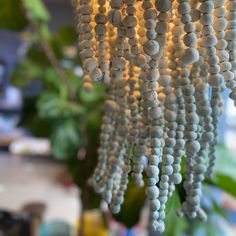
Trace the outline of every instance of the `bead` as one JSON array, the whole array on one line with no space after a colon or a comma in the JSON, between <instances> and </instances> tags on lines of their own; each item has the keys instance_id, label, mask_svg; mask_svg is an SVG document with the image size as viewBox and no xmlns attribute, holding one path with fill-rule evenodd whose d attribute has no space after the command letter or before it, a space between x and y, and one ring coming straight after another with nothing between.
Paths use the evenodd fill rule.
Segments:
<instances>
[{"instance_id":1,"label":"bead","mask_svg":"<svg viewBox=\"0 0 236 236\"><path fill-rule=\"evenodd\" d=\"M108 19L110 22L111 23L115 26L118 26L120 24L122 17L121 12L118 10L111 10L108 15Z\"/></svg>"},{"instance_id":2,"label":"bead","mask_svg":"<svg viewBox=\"0 0 236 236\"><path fill-rule=\"evenodd\" d=\"M194 48L187 48L184 52L184 54L183 54L181 59L183 63L187 65L192 64L198 61L199 59L199 55L198 51Z\"/></svg>"},{"instance_id":3,"label":"bead","mask_svg":"<svg viewBox=\"0 0 236 236\"><path fill-rule=\"evenodd\" d=\"M169 165L173 164L174 160L174 157L170 155L167 155L163 156L163 161L162 159L163 163L163 164L168 165Z\"/></svg>"},{"instance_id":4,"label":"bead","mask_svg":"<svg viewBox=\"0 0 236 236\"><path fill-rule=\"evenodd\" d=\"M220 86L223 82L223 76L219 74L213 74L215 75L211 75L208 80L209 84L213 87L215 87Z\"/></svg>"},{"instance_id":5,"label":"bead","mask_svg":"<svg viewBox=\"0 0 236 236\"><path fill-rule=\"evenodd\" d=\"M150 177L157 178L159 175L159 168L157 166L153 165L149 165L146 170L146 173L148 177Z\"/></svg>"},{"instance_id":6,"label":"bead","mask_svg":"<svg viewBox=\"0 0 236 236\"><path fill-rule=\"evenodd\" d=\"M162 170L162 173L167 175L171 175L173 173L173 169L172 166L168 165L166 166L164 166Z\"/></svg>"},{"instance_id":7,"label":"bead","mask_svg":"<svg viewBox=\"0 0 236 236\"><path fill-rule=\"evenodd\" d=\"M150 201L150 207L152 211L156 211L159 210L160 206L160 204L159 200L155 199L151 200Z\"/></svg>"},{"instance_id":8,"label":"bead","mask_svg":"<svg viewBox=\"0 0 236 236\"><path fill-rule=\"evenodd\" d=\"M183 39L185 45L189 47L193 47L196 43L197 42L197 38L195 34L196 33L189 33L185 35Z\"/></svg>"},{"instance_id":9,"label":"bead","mask_svg":"<svg viewBox=\"0 0 236 236\"><path fill-rule=\"evenodd\" d=\"M204 1L206 2L202 2L202 4L200 6L199 10L203 13L207 13L211 12L214 8L214 3L211 1Z\"/></svg>"},{"instance_id":10,"label":"bead","mask_svg":"<svg viewBox=\"0 0 236 236\"><path fill-rule=\"evenodd\" d=\"M186 145L186 150L189 152L193 154L199 151L200 150L200 146L199 142L195 141L190 141L192 142L187 142Z\"/></svg>"},{"instance_id":11,"label":"bead","mask_svg":"<svg viewBox=\"0 0 236 236\"><path fill-rule=\"evenodd\" d=\"M160 108L159 107L155 107L151 109L149 115L150 113L150 117L153 119L157 119L161 117L162 112Z\"/></svg>"},{"instance_id":12,"label":"bead","mask_svg":"<svg viewBox=\"0 0 236 236\"><path fill-rule=\"evenodd\" d=\"M120 9L122 7L123 1L121 0L110 0L110 4L111 8L115 8Z\"/></svg>"},{"instance_id":13,"label":"bead","mask_svg":"<svg viewBox=\"0 0 236 236\"><path fill-rule=\"evenodd\" d=\"M112 213L116 214L120 212L120 205L111 205L110 208L112 212Z\"/></svg>"},{"instance_id":14,"label":"bead","mask_svg":"<svg viewBox=\"0 0 236 236\"><path fill-rule=\"evenodd\" d=\"M175 121L176 117L176 113L172 111L168 110L164 113L165 120L166 119L168 121Z\"/></svg>"},{"instance_id":15,"label":"bead","mask_svg":"<svg viewBox=\"0 0 236 236\"><path fill-rule=\"evenodd\" d=\"M99 24L106 24L108 20L107 16L103 14L99 13L95 16L95 22Z\"/></svg>"},{"instance_id":16,"label":"bead","mask_svg":"<svg viewBox=\"0 0 236 236\"><path fill-rule=\"evenodd\" d=\"M84 64L84 68L89 71L91 71L98 67L97 61L93 58L89 58L85 60Z\"/></svg>"},{"instance_id":17,"label":"bead","mask_svg":"<svg viewBox=\"0 0 236 236\"><path fill-rule=\"evenodd\" d=\"M92 70L90 74L91 80L96 81L98 81L102 79L102 73L100 69L98 68L94 68L96 69Z\"/></svg>"},{"instance_id":18,"label":"bead","mask_svg":"<svg viewBox=\"0 0 236 236\"><path fill-rule=\"evenodd\" d=\"M159 191L157 187L155 186L151 186L150 188L150 186L146 188L146 193L149 199L156 199L159 195Z\"/></svg>"},{"instance_id":19,"label":"bead","mask_svg":"<svg viewBox=\"0 0 236 236\"><path fill-rule=\"evenodd\" d=\"M127 27L133 27L131 28L136 27L137 23L137 18L136 17L131 15L127 15L124 19L124 25Z\"/></svg>"},{"instance_id":20,"label":"bead","mask_svg":"<svg viewBox=\"0 0 236 236\"><path fill-rule=\"evenodd\" d=\"M213 27L214 25L215 30L220 31L226 30L225 29L227 26L227 20L224 18L216 18L214 21Z\"/></svg>"},{"instance_id":21,"label":"bead","mask_svg":"<svg viewBox=\"0 0 236 236\"><path fill-rule=\"evenodd\" d=\"M178 173L174 173L171 177L171 178L175 185L176 184L180 184L182 180L182 178L181 174Z\"/></svg>"},{"instance_id":22,"label":"bead","mask_svg":"<svg viewBox=\"0 0 236 236\"><path fill-rule=\"evenodd\" d=\"M189 22L185 24L184 27L184 31L188 33L194 32L196 29L196 27L194 23L193 22Z\"/></svg>"},{"instance_id":23,"label":"bead","mask_svg":"<svg viewBox=\"0 0 236 236\"><path fill-rule=\"evenodd\" d=\"M157 41L153 40L150 40L146 42L143 47L145 53L150 56L157 54L159 50L159 45Z\"/></svg>"},{"instance_id":24,"label":"bead","mask_svg":"<svg viewBox=\"0 0 236 236\"><path fill-rule=\"evenodd\" d=\"M156 0L155 3L156 8L158 11L165 12L169 11L171 8L172 3L171 0Z\"/></svg>"},{"instance_id":25,"label":"bead","mask_svg":"<svg viewBox=\"0 0 236 236\"><path fill-rule=\"evenodd\" d=\"M185 2L181 2L178 7L178 10L179 14L183 15L186 14L190 13L190 8L191 10L189 3Z\"/></svg>"}]
</instances>

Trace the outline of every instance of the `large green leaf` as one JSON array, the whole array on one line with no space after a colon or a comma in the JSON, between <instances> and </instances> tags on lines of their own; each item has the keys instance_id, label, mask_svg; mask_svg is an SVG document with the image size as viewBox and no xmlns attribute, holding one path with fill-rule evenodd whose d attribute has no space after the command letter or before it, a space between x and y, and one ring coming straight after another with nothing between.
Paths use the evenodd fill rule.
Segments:
<instances>
[{"instance_id":1,"label":"large green leaf","mask_svg":"<svg viewBox=\"0 0 236 236\"><path fill-rule=\"evenodd\" d=\"M217 186L226 191L232 195L236 197L236 187L235 189L236 183L236 159L231 151L223 145L218 145L217 150L217 158L215 168L215 173L212 182Z\"/></svg>"},{"instance_id":2,"label":"large green leaf","mask_svg":"<svg viewBox=\"0 0 236 236\"><path fill-rule=\"evenodd\" d=\"M22 0L23 1L26 8L30 13L30 14L34 20L40 22L44 22L44 23L49 21L50 17L50 16L46 8L41 0Z\"/></svg>"},{"instance_id":3,"label":"large green leaf","mask_svg":"<svg viewBox=\"0 0 236 236\"><path fill-rule=\"evenodd\" d=\"M52 144L52 151L55 158L65 160L72 157L73 156L75 156L77 152L80 145L80 133L77 120L69 119L68 120L64 120L61 122L57 123L52 134L51 140Z\"/></svg>"},{"instance_id":4,"label":"large green leaf","mask_svg":"<svg viewBox=\"0 0 236 236\"><path fill-rule=\"evenodd\" d=\"M132 182L130 182L130 183L127 190L125 194L125 200L123 205L119 214L115 215L114 216L115 219L120 222L127 226L128 228L132 228L134 226L139 222L141 210L144 206L145 198L145 189L143 188L139 188Z\"/></svg>"},{"instance_id":5,"label":"large green leaf","mask_svg":"<svg viewBox=\"0 0 236 236\"><path fill-rule=\"evenodd\" d=\"M38 108L40 117L53 119L57 119L56 120L68 117L74 117L85 114L86 110L86 108L76 103L70 101L65 98L60 97L57 93L51 92L44 92L38 101Z\"/></svg>"},{"instance_id":6,"label":"large green leaf","mask_svg":"<svg viewBox=\"0 0 236 236\"><path fill-rule=\"evenodd\" d=\"M165 221L166 226L165 235L168 236L179 236L187 227L187 222L185 218L183 218L177 217L176 212L176 211L181 205L179 197L177 193L175 191L174 193L169 199L167 203L166 210L166 223Z\"/></svg>"},{"instance_id":7,"label":"large green leaf","mask_svg":"<svg viewBox=\"0 0 236 236\"><path fill-rule=\"evenodd\" d=\"M60 43L60 46L64 46L71 45L75 44L77 41L77 34L74 28L70 26L66 26L62 28L55 34L54 39L59 45Z\"/></svg>"},{"instance_id":8,"label":"large green leaf","mask_svg":"<svg viewBox=\"0 0 236 236\"><path fill-rule=\"evenodd\" d=\"M27 22L25 18L22 10L21 1L19 0L0 0L0 28L3 28L13 30L20 30L24 29L27 24Z\"/></svg>"},{"instance_id":9,"label":"large green leaf","mask_svg":"<svg viewBox=\"0 0 236 236\"><path fill-rule=\"evenodd\" d=\"M44 4L41 0L21 0L24 4L25 9L30 17L29 19L31 22L31 24L38 35L40 35L40 39L41 41L43 37L44 40L46 40L50 39L51 35L51 34L48 28L48 22L50 18L50 15L46 8Z\"/></svg>"}]
</instances>

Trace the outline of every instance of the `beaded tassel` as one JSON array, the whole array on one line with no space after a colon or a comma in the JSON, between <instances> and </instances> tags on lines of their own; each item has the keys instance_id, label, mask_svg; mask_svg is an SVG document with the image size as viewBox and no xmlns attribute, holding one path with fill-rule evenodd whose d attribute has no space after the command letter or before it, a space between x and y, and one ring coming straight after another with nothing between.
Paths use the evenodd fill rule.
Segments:
<instances>
[{"instance_id":1,"label":"beaded tassel","mask_svg":"<svg viewBox=\"0 0 236 236\"><path fill-rule=\"evenodd\" d=\"M109 86L100 138L100 147L98 151L98 163L89 182L108 204L113 213L118 213L124 200L125 191L128 185L128 179L130 175L139 187L146 183L146 194L150 208L150 227L161 233L165 230L165 209L168 198L175 190L175 186L183 182L186 197L181 207L177 212L180 217L184 215L206 221L207 217L200 204L202 183L206 177L211 177L216 157L217 133L217 128L223 105L221 97L221 93L225 86L231 90L230 97L236 105L236 59L235 55L236 45L236 0L93 0L76 0L75 9L77 13L80 55L84 72L84 88L88 91L92 89L93 82L101 83L105 82ZM185 162L184 176L181 175L181 162Z\"/></svg>"}]
</instances>

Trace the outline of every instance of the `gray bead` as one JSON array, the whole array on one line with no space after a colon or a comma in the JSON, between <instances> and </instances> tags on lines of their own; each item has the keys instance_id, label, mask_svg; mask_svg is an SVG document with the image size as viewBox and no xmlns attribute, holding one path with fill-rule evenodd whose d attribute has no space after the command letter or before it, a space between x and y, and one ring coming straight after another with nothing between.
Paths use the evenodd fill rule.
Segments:
<instances>
[{"instance_id":1,"label":"gray bead","mask_svg":"<svg viewBox=\"0 0 236 236\"><path fill-rule=\"evenodd\" d=\"M182 178L181 174L177 173L176 173L172 175L171 178L175 185L176 184L180 184L182 180Z\"/></svg>"},{"instance_id":2,"label":"gray bead","mask_svg":"<svg viewBox=\"0 0 236 236\"><path fill-rule=\"evenodd\" d=\"M159 216L159 212L157 210L152 212L151 213L151 219L155 221L158 220Z\"/></svg>"},{"instance_id":3,"label":"gray bead","mask_svg":"<svg viewBox=\"0 0 236 236\"><path fill-rule=\"evenodd\" d=\"M170 175L173 173L173 169L172 166L168 165L167 166L163 166L162 171L163 174Z\"/></svg>"},{"instance_id":4,"label":"gray bead","mask_svg":"<svg viewBox=\"0 0 236 236\"><path fill-rule=\"evenodd\" d=\"M159 210L160 206L160 201L157 199L152 199L154 200L150 200L150 207L152 211L156 211Z\"/></svg>"},{"instance_id":5,"label":"gray bead","mask_svg":"<svg viewBox=\"0 0 236 236\"><path fill-rule=\"evenodd\" d=\"M159 170L158 166L153 165L149 165L146 169L146 173L148 177L153 178L158 178L159 176Z\"/></svg>"},{"instance_id":6,"label":"gray bead","mask_svg":"<svg viewBox=\"0 0 236 236\"><path fill-rule=\"evenodd\" d=\"M160 162L160 157L159 157L156 155L151 155L148 159L149 164L152 165L158 166L158 165Z\"/></svg>"},{"instance_id":7,"label":"gray bead","mask_svg":"<svg viewBox=\"0 0 236 236\"><path fill-rule=\"evenodd\" d=\"M162 159L163 164L168 165L169 165L173 164L174 160L174 157L171 155L164 155Z\"/></svg>"},{"instance_id":8,"label":"gray bead","mask_svg":"<svg viewBox=\"0 0 236 236\"><path fill-rule=\"evenodd\" d=\"M148 178L148 180L147 181L149 182L147 182L148 186L152 186L156 185L157 181L155 178Z\"/></svg>"},{"instance_id":9,"label":"gray bead","mask_svg":"<svg viewBox=\"0 0 236 236\"><path fill-rule=\"evenodd\" d=\"M150 186L146 188L146 193L149 199L156 199L159 195L159 189L155 186Z\"/></svg>"}]
</instances>

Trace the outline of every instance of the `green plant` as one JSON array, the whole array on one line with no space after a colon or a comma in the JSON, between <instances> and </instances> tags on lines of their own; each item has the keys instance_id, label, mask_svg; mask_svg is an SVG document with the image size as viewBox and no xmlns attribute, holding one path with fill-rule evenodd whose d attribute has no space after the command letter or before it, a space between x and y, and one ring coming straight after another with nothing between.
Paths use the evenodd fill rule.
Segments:
<instances>
[{"instance_id":1,"label":"green plant","mask_svg":"<svg viewBox=\"0 0 236 236\"><path fill-rule=\"evenodd\" d=\"M83 90L81 80L75 75L74 70L76 66L80 63L80 59L76 57L68 59L63 49L68 46L72 46L76 45L76 31L71 27L66 27L62 29L54 35L51 34L47 25L49 19L49 15L40 0L36 1L30 0L24 1L26 3L23 8L19 1L8 0L0 2L3 7L0 13L0 19L6 19L0 22L0 27L8 28L16 30L23 29L27 24L31 25L32 31L28 32L27 36L30 47L26 59L18 65L13 75L14 83L20 86L24 86L36 79L42 81L44 88L42 92L32 101L34 109L24 117L23 123L28 126L35 135L46 135L51 138L53 155L58 159L63 160L67 163L74 180L77 185L82 188L83 192L82 198L85 208L98 207L100 199L96 195L92 193L85 180L90 176L96 162L96 150L98 145L101 120L106 87L101 85L95 87L92 91L88 93ZM236 178L234 173L236 168L236 162L228 152L229 151L222 144L218 148L219 157L216 162L215 175L212 180L207 180L206 184L212 186L217 186L236 197L236 191L233 187L236 183ZM167 216L166 231L166 236L177 236L185 230L190 230L189 225L197 229L199 224L187 221L185 218L177 218L175 210L183 200L184 192L182 185L178 185L177 192L168 200L166 212ZM144 189L139 189L131 183L128 188L125 199L125 205L120 213L115 216L117 220L130 227L134 226L138 221L138 217L141 209L144 205ZM69 68L64 68L59 61L64 59L68 60L72 66ZM208 230L212 230L212 225L208 222L203 226ZM221 211L219 207L215 206L214 211ZM176 222L174 229L171 222ZM13 15L17 8L17 14ZM24 17L27 12L28 17Z\"/></svg>"}]
</instances>

